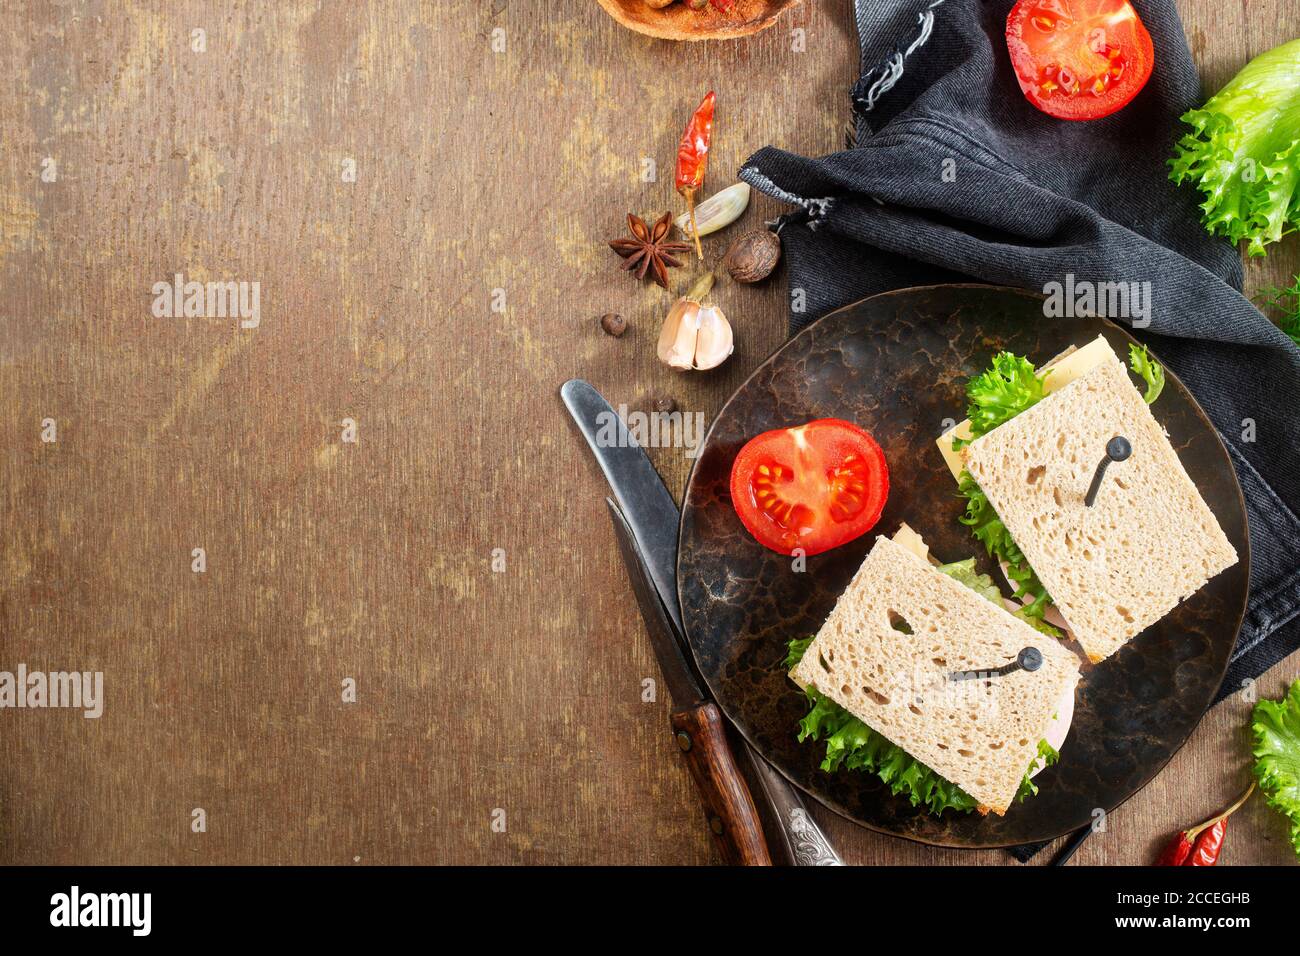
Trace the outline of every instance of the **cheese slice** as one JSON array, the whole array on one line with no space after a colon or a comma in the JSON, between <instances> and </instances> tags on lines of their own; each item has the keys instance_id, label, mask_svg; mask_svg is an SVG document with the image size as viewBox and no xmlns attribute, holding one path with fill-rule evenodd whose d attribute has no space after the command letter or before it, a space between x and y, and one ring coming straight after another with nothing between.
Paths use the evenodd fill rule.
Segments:
<instances>
[{"instance_id":1,"label":"cheese slice","mask_svg":"<svg viewBox=\"0 0 1300 956\"><path fill-rule=\"evenodd\" d=\"M1044 381L1044 393L1049 394L1062 388L1093 369L1108 357L1119 358L1104 337L1099 335L1096 339L1081 348L1068 350L1044 365L1038 372L1040 378L1047 375ZM954 440L959 438L969 441L972 437L970 422L968 418L945 432L936 440L936 444L954 478L958 480L965 466L963 451L952 447Z\"/></svg>"},{"instance_id":2,"label":"cheese slice","mask_svg":"<svg viewBox=\"0 0 1300 956\"><path fill-rule=\"evenodd\" d=\"M924 561L932 564L935 563L930 556L928 547L921 536L906 523L902 523L893 537L893 541L913 553Z\"/></svg>"}]
</instances>

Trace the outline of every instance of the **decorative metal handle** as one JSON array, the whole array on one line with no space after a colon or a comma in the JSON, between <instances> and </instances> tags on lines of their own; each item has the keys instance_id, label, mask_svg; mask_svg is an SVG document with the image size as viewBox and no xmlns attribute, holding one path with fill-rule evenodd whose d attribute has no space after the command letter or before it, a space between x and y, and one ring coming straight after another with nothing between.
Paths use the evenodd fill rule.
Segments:
<instances>
[{"instance_id":1,"label":"decorative metal handle","mask_svg":"<svg viewBox=\"0 0 1300 956\"><path fill-rule=\"evenodd\" d=\"M746 750L759 783L777 824L789 861L796 866L844 866L843 862L824 833L819 827L794 787L760 755L746 743Z\"/></svg>"}]
</instances>

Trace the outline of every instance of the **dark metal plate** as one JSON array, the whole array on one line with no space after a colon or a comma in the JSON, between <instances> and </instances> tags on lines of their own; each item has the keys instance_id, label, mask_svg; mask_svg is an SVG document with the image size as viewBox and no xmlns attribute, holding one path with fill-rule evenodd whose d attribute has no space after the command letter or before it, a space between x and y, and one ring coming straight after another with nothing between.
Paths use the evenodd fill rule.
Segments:
<instances>
[{"instance_id":1,"label":"dark metal plate","mask_svg":"<svg viewBox=\"0 0 1300 956\"><path fill-rule=\"evenodd\" d=\"M782 666L788 639L816 632L879 533L892 534L904 520L919 532L942 561L978 554L983 570L1002 578L958 517L963 507L933 439L953 420L965 417L964 382L984 369L995 352L1006 348L1041 364L1065 348L1104 335L1123 358L1132 337L1105 319L1045 319L1040 297L1015 289L949 284L877 295L825 317L798 335L764 363L724 406L708 434L689 481L682 512L678 580L686 631L701 671L720 707L757 749L794 783L845 816L869 828L946 847L989 847L1052 839L1088 823L1097 809L1112 810L1148 782L1182 746L1216 695L1242 620L1248 591L1249 553L1244 506L1233 468L1212 424L1172 372L1153 411L1240 556L1239 562L1099 666L1084 664L1073 721L1060 763L1036 777L1041 792L1000 817L948 813L936 818L893 795L872 775L844 770L829 774L817 769L824 747L796 742L796 723L807 708ZM841 417L867 428L883 446L891 471L891 496L877 529L842 548L807 559L807 571L796 574L789 559L762 548L743 528L730 505L728 483L731 461L746 440L763 431L823 417Z\"/></svg>"}]
</instances>

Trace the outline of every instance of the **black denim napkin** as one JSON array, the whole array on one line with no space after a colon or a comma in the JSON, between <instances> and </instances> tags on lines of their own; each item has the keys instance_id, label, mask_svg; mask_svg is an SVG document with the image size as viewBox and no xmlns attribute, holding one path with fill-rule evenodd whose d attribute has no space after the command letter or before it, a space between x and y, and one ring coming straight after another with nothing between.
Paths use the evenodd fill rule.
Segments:
<instances>
[{"instance_id":1,"label":"black denim napkin","mask_svg":"<svg viewBox=\"0 0 1300 956\"><path fill-rule=\"evenodd\" d=\"M1135 330L1189 387L1218 429L1235 465L1247 507L1251 548L1251 596L1219 700L1300 646L1300 350L1241 294L1242 265L1234 247L1210 237L1200 223L1197 190L1169 182L1166 163L1181 132L1178 116L1204 99L1173 0L1133 0L1154 41L1156 67L1147 85L1129 106L1102 120L1069 123L1046 116L1026 102L1012 72L1003 36L1012 0L856 0L863 73L852 92L856 133L854 147L816 160L765 147L749 159L739 175L756 189L796 206L779 224L789 275L792 333L825 313L872 294L906 286L972 279L1042 291L1047 283L1074 280L1150 282L1150 326Z\"/></svg>"}]
</instances>

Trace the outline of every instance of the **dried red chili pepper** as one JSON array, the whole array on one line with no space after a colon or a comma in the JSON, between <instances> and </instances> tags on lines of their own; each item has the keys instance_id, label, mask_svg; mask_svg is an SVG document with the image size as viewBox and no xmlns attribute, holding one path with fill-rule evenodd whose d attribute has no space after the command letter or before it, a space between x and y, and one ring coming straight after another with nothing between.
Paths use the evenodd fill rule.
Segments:
<instances>
[{"instance_id":1,"label":"dried red chili pepper","mask_svg":"<svg viewBox=\"0 0 1300 956\"><path fill-rule=\"evenodd\" d=\"M711 139L715 100L714 92L710 91L693 114L685 130L678 147L675 182L677 192L687 200L692 233L699 260L703 258L695 221L695 195L704 182Z\"/></svg>"},{"instance_id":2,"label":"dried red chili pepper","mask_svg":"<svg viewBox=\"0 0 1300 956\"><path fill-rule=\"evenodd\" d=\"M1186 831L1180 831L1176 836L1164 849L1157 860L1155 866L1179 866L1183 865L1193 850L1193 843L1188 839Z\"/></svg>"},{"instance_id":3,"label":"dried red chili pepper","mask_svg":"<svg viewBox=\"0 0 1300 956\"><path fill-rule=\"evenodd\" d=\"M1245 803L1256 786L1253 782L1245 793L1231 806L1221 814L1190 829L1178 833L1162 852L1156 862L1156 866L1216 866L1224 842L1228 817Z\"/></svg>"},{"instance_id":4,"label":"dried red chili pepper","mask_svg":"<svg viewBox=\"0 0 1300 956\"><path fill-rule=\"evenodd\" d=\"M1193 849L1188 859L1181 865L1188 866L1213 866L1217 864L1226 832L1227 820L1226 816L1216 821L1209 827L1201 832L1196 838Z\"/></svg>"},{"instance_id":5,"label":"dried red chili pepper","mask_svg":"<svg viewBox=\"0 0 1300 956\"><path fill-rule=\"evenodd\" d=\"M721 12L725 13L729 12L734 3L734 0L711 0L712 5Z\"/></svg>"}]
</instances>

